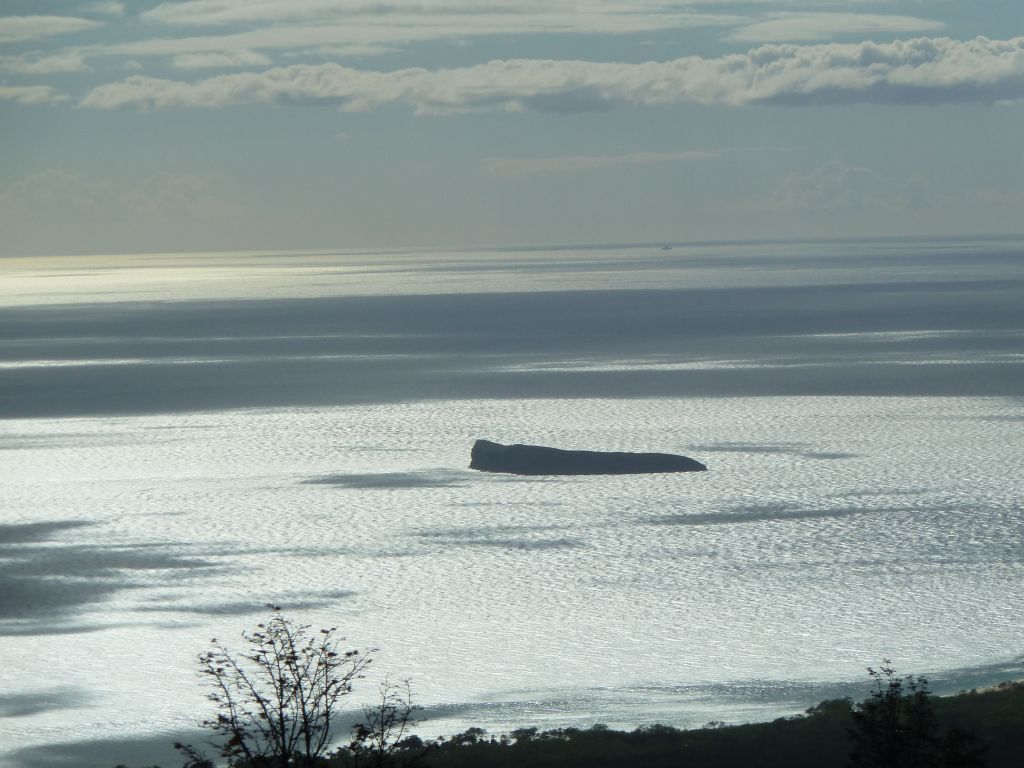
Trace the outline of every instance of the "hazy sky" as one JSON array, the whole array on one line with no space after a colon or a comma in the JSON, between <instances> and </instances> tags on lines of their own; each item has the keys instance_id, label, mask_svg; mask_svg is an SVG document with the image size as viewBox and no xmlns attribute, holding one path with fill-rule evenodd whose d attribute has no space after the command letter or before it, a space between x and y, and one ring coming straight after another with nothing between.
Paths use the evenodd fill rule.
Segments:
<instances>
[{"instance_id":1,"label":"hazy sky","mask_svg":"<svg viewBox=\"0 0 1024 768\"><path fill-rule=\"evenodd\" d=\"M0 254L228 249L335 248L1020 232L1024 200L1024 6L1021 0L572 0L214 0L111 2L0 0Z\"/></svg>"}]
</instances>

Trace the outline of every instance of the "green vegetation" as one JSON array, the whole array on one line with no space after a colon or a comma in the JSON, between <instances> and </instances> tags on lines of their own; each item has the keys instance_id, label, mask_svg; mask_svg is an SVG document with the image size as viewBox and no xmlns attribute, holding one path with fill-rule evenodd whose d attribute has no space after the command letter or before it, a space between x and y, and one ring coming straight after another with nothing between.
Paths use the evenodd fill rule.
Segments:
<instances>
[{"instance_id":1,"label":"green vegetation","mask_svg":"<svg viewBox=\"0 0 1024 768\"><path fill-rule=\"evenodd\" d=\"M334 627L313 632L310 625L296 624L284 616L280 607L268 604L272 616L252 632L243 632L244 650L236 653L213 638L210 649L198 656L200 671L211 687L207 698L215 705L215 716L200 723L214 735L210 743L229 764L239 768L315 768L329 764L326 753L335 741L339 701L353 690L353 682L362 678L376 650L344 650ZM385 677L375 704L363 706L363 719L355 727L350 745L337 753L352 763L382 767L396 763L398 750L407 763L410 744L402 741L414 718L409 682L397 684ZM194 745L177 743L175 747L185 756L185 768L214 768L215 763Z\"/></svg>"},{"instance_id":2,"label":"green vegetation","mask_svg":"<svg viewBox=\"0 0 1024 768\"><path fill-rule=\"evenodd\" d=\"M903 690L899 698L918 697L914 704L926 722L933 718L934 728L925 732L938 739L934 749L892 750L850 757L860 740L875 738L874 726L859 725L856 716L871 711L875 697L856 705L845 699L822 702L802 716L746 725L709 727L687 731L656 725L622 733L599 726L589 729L519 730L507 737L491 738L476 728L432 745L413 744L394 755L394 765L415 765L430 768L629 768L636 766L685 768L848 768L852 765L900 768L974 768L985 764L993 768L1020 768L1024 763L1024 684L1005 684L994 690L933 698L919 687L914 691ZM330 766L356 765L342 752L331 757ZM868 717L888 718L888 713L872 713Z\"/></svg>"},{"instance_id":3,"label":"green vegetation","mask_svg":"<svg viewBox=\"0 0 1024 768\"><path fill-rule=\"evenodd\" d=\"M851 755L853 765L868 768L876 766L887 768L913 768L931 766L938 768L980 768L985 765L985 749L973 733L957 725L940 726L929 693L927 680L920 676L898 676L887 660L881 669L867 669L875 684L871 695L852 710L853 728L849 731L854 746Z\"/></svg>"},{"instance_id":4,"label":"green vegetation","mask_svg":"<svg viewBox=\"0 0 1024 768\"><path fill-rule=\"evenodd\" d=\"M653 724L626 733L600 726L543 731L528 727L495 737L476 727L448 738L426 741L410 733L416 711L407 680L398 685L385 678L375 704L366 707L348 745L328 751L337 739L337 705L371 662L371 652L341 651L333 628L311 633L308 626L293 624L272 606L272 618L252 633L243 633L247 651L237 655L215 641L212 650L199 656L201 670L211 684L216 716L202 722L215 736L212 742L232 768L458 768L661 768L791 768L798 765L831 768L1017 768L1024 766L1024 683L1005 683L991 690L966 692L950 697L934 697L923 677L897 674L887 660L881 668L868 670L873 686L868 697L857 704L845 698L822 702L801 715L763 723L730 726L715 723L692 731ZM215 763L191 745L177 745L186 759L185 768L214 768Z\"/></svg>"}]
</instances>

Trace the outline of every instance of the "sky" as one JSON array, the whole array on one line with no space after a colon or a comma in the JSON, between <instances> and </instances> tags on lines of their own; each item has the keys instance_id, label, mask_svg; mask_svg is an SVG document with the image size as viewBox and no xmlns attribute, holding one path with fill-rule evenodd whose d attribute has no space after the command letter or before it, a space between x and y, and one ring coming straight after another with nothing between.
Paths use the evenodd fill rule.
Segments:
<instances>
[{"instance_id":1,"label":"sky","mask_svg":"<svg viewBox=\"0 0 1024 768\"><path fill-rule=\"evenodd\" d=\"M1024 228L1024 5L1020 0L533 0L0 0L0 256L226 250L399 248L847 237L932 236L1020 233Z\"/></svg>"}]
</instances>

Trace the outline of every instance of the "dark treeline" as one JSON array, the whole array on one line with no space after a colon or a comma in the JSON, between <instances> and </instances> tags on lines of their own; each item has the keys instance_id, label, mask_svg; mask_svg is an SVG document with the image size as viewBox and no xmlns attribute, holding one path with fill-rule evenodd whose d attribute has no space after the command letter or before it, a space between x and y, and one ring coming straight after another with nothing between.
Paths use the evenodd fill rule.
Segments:
<instances>
[{"instance_id":1,"label":"dark treeline","mask_svg":"<svg viewBox=\"0 0 1024 768\"><path fill-rule=\"evenodd\" d=\"M683 730L661 725L645 726L629 732L613 730L600 725L585 729L568 728L545 731L527 727L498 737L476 728L428 743L414 736L401 742L388 755L342 748L317 763L321 768L368 768L375 766L434 768L631 768L638 766L653 768L767 768L876 766L887 768L1021 768L1024 764L1024 683L1005 683L994 689L926 699L938 733L943 733L930 754L894 751L889 754L855 754L858 728L855 716L870 699L857 705L846 698L823 702L801 715L763 723L739 725L712 724L701 729ZM234 768L262 768L273 763L235 761Z\"/></svg>"},{"instance_id":2,"label":"dark treeline","mask_svg":"<svg viewBox=\"0 0 1024 768\"><path fill-rule=\"evenodd\" d=\"M852 756L856 748L856 708L848 699L823 702L803 716L778 719L773 722L683 730L657 725L624 732L598 726L587 729L561 729L543 732L527 728L497 739L475 729L428 746L413 741L391 755L392 765L414 765L429 768L555 768L625 768L634 766L686 768L792 768L799 765L820 768L848 768L852 765L872 765L908 768L912 766L1018 768L1024 765L1024 684L1005 684L995 690L929 698L939 732L945 732L930 755L903 753ZM373 765L372 760L359 760L348 751L333 754L329 766Z\"/></svg>"},{"instance_id":3,"label":"dark treeline","mask_svg":"<svg viewBox=\"0 0 1024 768\"><path fill-rule=\"evenodd\" d=\"M198 657L201 672L209 685L214 714L201 723L214 737L205 743L219 752L214 758L193 745L177 744L188 768L215 768L218 759L232 768L591 768L673 767L700 768L794 768L1024 768L1024 682L1001 684L995 688L944 697L932 696L925 677L898 674L887 660L878 669L868 668L872 688L864 700L838 699L822 702L802 715L746 725L715 723L691 731L655 724L627 732L600 726L542 731L530 727L495 736L475 727L449 738L425 741L414 733L419 707L413 703L410 682L384 679L373 702L363 706L363 717L351 730L351 741L341 747L340 703L372 663L374 650L344 650L334 628L313 631L311 626L294 623L276 606L272 606L270 619L243 635L245 651L235 652L213 639L209 649Z\"/></svg>"}]
</instances>

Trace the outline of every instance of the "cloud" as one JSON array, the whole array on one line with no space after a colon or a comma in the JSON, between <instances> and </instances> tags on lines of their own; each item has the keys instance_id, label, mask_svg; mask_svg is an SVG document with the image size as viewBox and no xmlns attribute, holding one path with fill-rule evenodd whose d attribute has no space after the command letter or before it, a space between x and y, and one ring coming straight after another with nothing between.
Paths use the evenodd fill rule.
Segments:
<instances>
[{"instance_id":1,"label":"cloud","mask_svg":"<svg viewBox=\"0 0 1024 768\"><path fill-rule=\"evenodd\" d=\"M257 66L266 66L271 63L270 59L257 52L246 50L185 54L175 56L171 63L175 68L188 70L208 68L235 68Z\"/></svg>"},{"instance_id":2,"label":"cloud","mask_svg":"<svg viewBox=\"0 0 1024 768\"><path fill-rule=\"evenodd\" d=\"M0 85L0 101L11 100L23 104L32 104L51 103L68 99L67 95L61 93L50 86L12 86Z\"/></svg>"},{"instance_id":3,"label":"cloud","mask_svg":"<svg viewBox=\"0 0 1024 768\"><path fill-rule=\"evenodd\" d=\"M109 56L170 56L172 66L185 69L270 65L255 62L256 52L282 51L287 55L338 59L383 54L417 42L436 40L460 41L475 37L497 35L581 34L598 35L651 33L682 28L750 26L749 3L743 3L745 15L712 13L712 6L727 8L734 0L664 4L661 0L636 0L627 6L616 0L426 0L190 0L186 2L163 3L140 14L145 25L132 27L141 31L156 26L189 30L202 29L203 34L165 35L78 47L57 54L69 60ZM124 3L95 2L81 6L80 11L114 17L124 14ZM812 5L833 6L833 0L810 0ZM250 60L239 65L238 53L246 52ZM95 25L94 20L74 19L77 24ZM28 71L23 63L9 71ZM221 34L209 34L220 27ZM190 54L211 54L202 58ZM832 14L843 17L856 14Z\"/></svg>"},{"instance_id":4,"label":"cloud","mask_svg":"<svg viewBox=\"0 0 1024 768\"><path fill-rule=\"evenodd\" d=\"M73 50L69 50L52 55L34 55L0 56L0 71L22 74L43 75L58 73L88 71L89 67L80 53Z\"/></svg>"},{"instance_id":5,"label":"cloud","mask_svg":"<svg viewBox=\"0 0 1024 768\"><path fill-rule=\"evenodd\" d=\"M472 9L465 1L418 3L396 1L380 2L373 0L289 0L283 1L265 0L188 0L184 2L165 2L141 14L144 20L163 24L200 27L244 23L273 23L330 19L346 14L361 13L387 14L402 10L418 9L424 11L444 12L456 9L464 11ZM480 0L476 5L477 12L495 8L495 3Z\"/></svg>"},{"instance_id":6,"label":"cloud","mask_svg":"<svg viewBox=\"0 0 1024 768\"><path fill-rule=\"evenodd\" d=\"M922 31L935 28L935 21L845 13L793 14L752 24L750 9L759 5L789 5L791 0L688 0L667 4L660 0L635 0L627 5L615 0L317 0L189 0L185 2L165 2L141 13L142 25L132 24L133 33L159 27L203 32L178 36L164 34L66 49L8 63L7 70L35 74L81 71L87 66L57 68L59 61L84 62L99 56L158 56L171 58L171 66L184 69L270 65L268 61L256 62L257 52L281 51L283 55L338 59L384 54L418 42L438 40L461 41L476 37L500 35L604 35L653 33L676 29L708 27L740 27L752 39L819 39L846 30ZM12 39L26 39L99 25L97 21L71 17L33 16L0 18L0 42L4 42L4 23ZM124 2L90 2L78 8L81 12L118 18L126 13ZM802 7L834 7L839 0L800 0ZM711 12L730 9L734 4L743 14ZM248 59L238 62L243 51ZM45 56L45 63L32 63ZM220 27L221 34L209 34Z\"/></svg>"},{"instance_id":7,"label":"cloud","mask_svg":"<svg viewBox=\"0 0 1024 768\"><path fill-rule=\"evenodd\" d=\"M869 211L901 212L910 209L922 209L936 201L926 178L917 175L907 179L892 178L865 167L832 161L808 172L793 172L784 177L779 183L766 206L772 210L801 213L839 212L858 213Z\"/></svg>"},{"instance_id":8,"label":"cloud","mask_svg":"<svg viewBox=\"0 0 1024 768\"><path fill-rule=\"evenodd\" d=\"M770 18L739 27L727 36L728 40L740 42L777 42L826 40L840 36L932 32L942 29L945 25L940 21L905 16L849 13L790 13L786 14L773 14Z\"/></svg>"},{"instance_id":9,"label":"cloud","mask_svg":"<svg viewBox=\"0 0 1024 768\"><path fill-rule=\"evenodd\" d=\"M570 9L546 8L528 14L516 7L483 12L475 6L467 10L439 12L435 9L407 8L387 13L354 13L321 20L317 23L264 25L225 34L206 34L181 37L157 37L83 49L88 55L174 55L212 51L263 50L306 51L314 49L384 49L422 41L463 39L476 36L530 34L621 34L654 32L659 30L715 26L733 26L747 20L741 16L688 12L608 12L585 14ZM280 21L292 21L282 14Z\"/></svg>"},{"instance_id":10,"label":"cloud","mask_svg":"<svg viewBox=\"0 0 1024 768\"><path fill-rule=\"evenodd\" d=\"M606 34L651 32L663 29L708 26L731 26L744 21L743 17L696 13L611 13L581 14L567 10L555 13L550 11L525 13L522 8L482 13L479 8L450 13L408 6L404 12L351 14L312 24L264 25L223 34L206 34L129 39L123 42L76 46L46 53L36 52L0 60L0 71L39 74L87 70L89 60L102 57L169 57L171 65L179 69L226 68L270 65L266 52L279 52L286 57L350 58L384 54L417 42L440 40L460 41L475 36L527 34ZM253 2L252 10L268 5L280 11L292 6ZM98 22L79 19L83 23L94 27ZM284 21L289 14L278 13Z\"/></svg>"},{"instance_id":11,"label":"cloud","mask_svg":"<svg viewBox=\"0 0 1024 768\"><path fill-rule=\"evenodd\" d=\"M660 165L666 163L710 159L720 157L723 152L710 150L695 150L676 152L638 152L615 155L583 155L537 158L495 158L488 162L488 173L497 176L517 176L537 174L550 174L642 165Z\"/></svg>"},{"instance_id":12,"label":"cloud","mask_svg":"<svg viewBox=\"0 0 1024 768\"><path fill-rule=\"evenodd\" d=\"M451 0L187 0L183 2L164 2L140 14L145 21L169 25L200 27L220 25L281 23L334 20L357 14L382 16L400 14L415 14L427 19L434 15L461 14L485 18L490 15L517 16L575 15L582 24L589 18L618 18L624 21L636 16L663 15L684 15L689 8L714 6L780 4L779 0L678 0L669 4L661 0L636 0L626 3L615 0ZM804 6L821 6L850 5L837 0L791 0Z\"/></svg>"},{"instance_id":13,"label":"cloud","mask_svg":"<svg viewBox=\"0 0 1024 768\"><path fill-rule=\"evenodd\" d=\"M801 45L765 45L743 53L711 58L691 56L664 62L628 63L533 59L497 60L470 67L434 70L410 68L386 72L348 68L335 63L278 67L263 72L222 75L193 83L139 76L93 88L80 103L85 107L107 109L129 106L145 109L204 107L213 108L241 104L334 104L348 111L367 111L389 104L408 104L420 115L486 110L582 111L625 106L657 107L688 102L732 106L752 104L801 105L853 103L906 103L994 102L1024 98L1024 36L1002 41L979 37L965 42L946 38L922 38L884 43Z\"/></svg>"},{"instance_id":14,"label":"cloud","mask_svg":"<svg viewBox=\"0 0 1024 768\"><path fill-rule=\"evenodd\" d=\"M51 36L77 32L101 26L100 22L75 17L53 16L37 15L39 16L0 16L0 43L9 43L26 41Z\"/></svg>"}]
</instances>

